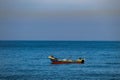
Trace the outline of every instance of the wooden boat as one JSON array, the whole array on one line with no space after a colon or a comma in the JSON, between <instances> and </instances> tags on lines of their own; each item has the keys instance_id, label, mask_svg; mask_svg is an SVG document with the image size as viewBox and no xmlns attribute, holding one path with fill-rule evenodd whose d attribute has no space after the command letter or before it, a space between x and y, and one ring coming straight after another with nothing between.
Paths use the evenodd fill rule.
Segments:
<instances>
[{"instance_id":1,"label":"wooden boat","mask_svg":"<svg viewBox=\"0 0 120 80\"><path fill-rule=\"evenodd\" d=\"M52 56L47 57L51 60L51 64L68 64L72 63L83 64L84 63L84 59L78 58L80 59L75 60L67 59L61 59L63 60L59 59L58 59Z\"/></svg>"}]
</instances>

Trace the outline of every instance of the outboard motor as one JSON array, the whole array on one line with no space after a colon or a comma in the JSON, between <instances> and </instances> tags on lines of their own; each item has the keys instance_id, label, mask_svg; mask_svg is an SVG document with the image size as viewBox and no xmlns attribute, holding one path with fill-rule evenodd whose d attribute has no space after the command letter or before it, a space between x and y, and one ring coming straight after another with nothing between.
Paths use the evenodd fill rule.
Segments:
<instances>
[{"instance_id":1,"label":"outboard motor","mask_svg":"<svg viewBox=\"0 0 120 80\"><path fill-rule=\"evenodd\" d=\"M81 63L84 63L84 59L82 59Z\"/></svg>"}]
</instances>

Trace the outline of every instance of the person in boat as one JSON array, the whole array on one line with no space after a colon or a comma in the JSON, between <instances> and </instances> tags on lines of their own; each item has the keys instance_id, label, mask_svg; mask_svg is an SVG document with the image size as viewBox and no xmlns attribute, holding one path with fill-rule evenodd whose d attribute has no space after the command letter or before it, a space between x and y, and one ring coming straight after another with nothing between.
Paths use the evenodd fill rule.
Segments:
<instances>
[{"instance_id":1,"label":"person in boat","mask_svg":"<svg viewBox=\"0 0 120 80\"><path fill-rule=\"evenodd\" d=\"M53 56L49 56L48 58L52 61L55 62L59 60Z\"/></svg>"},{"instance_id":2,"label":"person in boat","mask_svg":"<svg viewBox=\"0 0 120 80\"><path fill-rule=\"evenodd\" d=\"M80 62L84 63L84 60L82 58L78 58L77 61Z\"/></svg>"}]
</instances>

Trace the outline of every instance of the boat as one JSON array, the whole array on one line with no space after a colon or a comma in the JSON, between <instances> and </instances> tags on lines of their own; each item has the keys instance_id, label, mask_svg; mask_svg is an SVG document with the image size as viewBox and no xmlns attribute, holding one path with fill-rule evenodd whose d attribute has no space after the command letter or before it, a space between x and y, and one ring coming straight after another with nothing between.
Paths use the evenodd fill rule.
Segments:
<instances>
[{"instance_id":1,"label":"boat","mask_svg":"<svg viewBox=\"0 0 120 80\"><path fill-rule=\"evenodd\" d=\"M84 63L84 59L80 58L76 59L78 60L65 59L60 59L56 58L53 56L49 56L47 57L51 60L51 64L68 64L72 63L83 64Z\"/></svg>"}]
</instances>

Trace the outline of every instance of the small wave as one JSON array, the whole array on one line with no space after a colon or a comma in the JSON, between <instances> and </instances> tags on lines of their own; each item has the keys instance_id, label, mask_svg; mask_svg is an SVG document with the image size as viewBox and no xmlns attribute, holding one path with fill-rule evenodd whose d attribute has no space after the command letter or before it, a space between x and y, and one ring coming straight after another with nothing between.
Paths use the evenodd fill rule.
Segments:
<instances>
[{"instance_id":1,"label":"small wave","mask_svg":"<svg viewBox=\"0 0 120 80\"><path fill-rule=\"evenodd\" d=\"M120 64L120 63L105 63L108 64Z\"/></svg>"}]
</instances>

